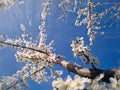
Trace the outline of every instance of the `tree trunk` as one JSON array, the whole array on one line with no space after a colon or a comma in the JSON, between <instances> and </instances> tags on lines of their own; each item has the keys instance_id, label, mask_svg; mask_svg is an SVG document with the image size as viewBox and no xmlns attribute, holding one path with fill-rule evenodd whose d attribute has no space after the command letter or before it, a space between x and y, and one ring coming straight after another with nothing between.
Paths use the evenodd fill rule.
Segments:
<instances>
[{"instance_id":1,"label":"tree trunk","mask_svg":"<svg viewBox=\"0 0 120 90\"><path fill-rule=\"evenodd\" d=\"M96 78L96 76L98 76L103 73L104 75L104 76L101 81L104 82L110 83L108 82L110 82L109 79L111 77L117 77L115 78L120 79L120 68L116 68L107 70L105 70L94 68L89 68L91 69L87 68L84 68L72 63L68 62L64 60L58 60L57 63L58 64L60 65L69 71L74 73L80 76L86 77L92 79Z\"/></svg>"}]
</instances>

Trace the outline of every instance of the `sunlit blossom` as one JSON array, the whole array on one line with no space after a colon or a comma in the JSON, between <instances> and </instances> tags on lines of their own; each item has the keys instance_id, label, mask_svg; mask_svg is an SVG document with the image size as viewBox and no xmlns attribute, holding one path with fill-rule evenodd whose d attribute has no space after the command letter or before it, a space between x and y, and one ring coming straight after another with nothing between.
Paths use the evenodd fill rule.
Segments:
<instances>
[{"instance_id":1,"label":"sunlit blossom","mask_svg":"<svg viewBox=\"0 0 120 90\"><path fill-rule=\"evenodd\" d=\"M77 37L76 40L72 41L71 48L72 46L72 51L74 52L74 56L80 56L78 57L82 58L84 64L86 64L86 65L90 63L93 63L98 66L99 64L98 59L96 57L92 56L92 54L90 52L90 47L86 45L85 47L84 38L83 37L79 37L81 38Z\"/></svg>"}]
</instances>

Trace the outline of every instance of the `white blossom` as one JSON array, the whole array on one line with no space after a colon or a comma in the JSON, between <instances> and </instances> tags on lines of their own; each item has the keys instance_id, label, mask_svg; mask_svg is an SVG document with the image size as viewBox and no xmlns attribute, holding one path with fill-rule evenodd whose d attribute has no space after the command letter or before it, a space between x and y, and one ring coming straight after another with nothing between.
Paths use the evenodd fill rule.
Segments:
<instances>
[{"instance_id":1,"label":"white blossom","mask_svg":"<svg viewBox=\"0 0 120 90\"><path fill-rule=\"evenodd\" d=\"M16 1L17 0L0 0L0 10L3 9L7 9L11 7Z\"/></svg>"},{"instance_id":2,"label":"white blossom","mask_svg":"<svg viewBox=\"0 0 120 90\"><path fill-rule=\"evenodd\" d=\"M54 90L66 90L66 86L64 80L63 82L62 78L58 78L57 80L52 82L52 87L53 85Z\"/></svg>"},{"instance_id":3,"label":"white blossom","mask_svg":"<svg viewBox=\"0 0 120 90\"><path fill-rule=\"evenodd\" d=\"M81 90L85 89L85 83L90 83L90 80L87 78L81 78L77 75L74 76L74 79L70 78L72 77L68 75L66 79L66 80L61 79L63 78L58 78L58 79L53 81L52 84L52 85L55 90L57 90L57 89L54 88L58 88L58 90L77 90Z\"/></svg>"},{"instance_id":4,"label":"white blossom","mask_svg":"<svg viewBox=\"0 0 120 90\"><path fill-rule=\"evenodd\" d=\"M114 79L112 76L110 79L111 84L110 82L110 87L108 88L118 90L120 89L120 80L117 80L115 76Z\"/></svg>"},{"instance_id":5,"label":"white blossom","mask_svg":"<svg viewBox=\"0 0 120 90\"><path fill-rule=\"evenodd\" d=\"M75 75L74 77L74 81L72 82L70 87L74 90L81 90L85 88L85 81L86 83L88 79L86 78L80 78L80 76Z\"/></svg>"},{"instance_id":6,"label":"white blossom","mask_svg":"<svg viewBox=\"0 0 120 90\"><path fill-rule=\"evenodd\" d=\"M86 47L83 39L83 37L79 38L77 36L76 40L72 41L71 48L72 46L72 51L74 52L74 56L78 56L82 58L82 60L86 65L90 63L94 63L95 65L99 65L99 63L97 59L98 58L96 58L93 56L92 55L90 52L90 46L89 48L86 44Z\"/></svg>"},{"instance_id":7,"label":"white blossom","mask_svg":"<svg viewBox=\"0 0 120 90\"><path fill-rule=\"evenodd\" d=\"M100 74L100 76L96 77L96 79L91 80L87 78L81 77L77 75L74 76L74 78L73 80L69 74L65 80L61 78L57 78L59 79L53 81L52 84L53 90L81 90L85 89L90 90L119 90L120 88L119 84L120 84L120 82L119 82L120 80L115 80L117 79L115 78L111 78L111 84L110 85L107 83L103 82L99 82L104 76L104 74ZM112 83L112 87L111 85Z\"/></svg>"}]
</instances>

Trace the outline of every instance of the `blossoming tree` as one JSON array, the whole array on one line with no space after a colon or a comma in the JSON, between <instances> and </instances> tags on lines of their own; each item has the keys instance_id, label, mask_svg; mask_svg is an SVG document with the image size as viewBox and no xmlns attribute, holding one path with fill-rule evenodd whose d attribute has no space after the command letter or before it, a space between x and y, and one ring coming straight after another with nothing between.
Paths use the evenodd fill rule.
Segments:
<instances>
[{"instance_id":1,"label":"blossoming tree","mask_svg":"<svg viewBox=\"0 0 120 90\"><path fill-rule=\"evenodd\" d=\"M89 90L119 90L120 88L120 68L114 68L107 70L101 69L100 70L98 66L99 64L97 58L92 55L91 51L91 47L95 46L94 45L94 42L97 34L104 34L104 32L97 33L102 29L105 28L104 23L105 23L102 19L108 14L112 14L112 16L108 18L108 23L111 18L116 18L112 24L119 22L120 18L120 2L100 2L93 0L58 0L57 4L55 3L61 11L62 14L58 18L62 19L66 18L68 13L76 14L75 23L76 28L77 27L81 27L84 23L86 28L88 37L88 42L90 43L85 43L84 37L76 37L76 39L72 41L71 45L73 53L75 57L80 57L83 63L87 66L88 65L92 65L89 68L83 67L77 64L75 64L72 62L65 61L62 55L57 55L54 51L52 46L53 42L52 40L49 44L46 44L46 38L47 40L46 33L46 20L48 13L51 8L48 6L54 4L54 0L44 0L46 1L44 4L41 14L41 19L39 27L39 32L40 30L38 42L37 40L36 42L27 30L24 24L20 24L20 28L25 33L20 36L22 37L17 37L16 39L12 39L8 38L4 35L0 35L0 46L1 48L5 48L7 46L12 46L10 47L16 50L15 58L16 57L17 62L24 62L25 64L20 71L18 71L14 74L11 76L3 76L0 80L0 90L19 90L22 88L26 88L27 86L27 82L30 78L38 83L42 83L40 82L45 81L50 78L54 78L52 85L54 90L84 90L82 89ZM5 10L11 8L16 3L17 3L21 4L25 2L22 0L0 0L0 10ZM57 66L55 65L59 65L62 67L66 69L66 71L72 72L76 75L74 75L74 80L69 74L66 79L59 78L62 73L63 72L54 70L54 66ZM109 8L107 8L101 11L97 8L104 6L105 5L109 5ZM49 73L48 68L51 72L51 74L47 74Z\"/></svg>"}]
</instances>

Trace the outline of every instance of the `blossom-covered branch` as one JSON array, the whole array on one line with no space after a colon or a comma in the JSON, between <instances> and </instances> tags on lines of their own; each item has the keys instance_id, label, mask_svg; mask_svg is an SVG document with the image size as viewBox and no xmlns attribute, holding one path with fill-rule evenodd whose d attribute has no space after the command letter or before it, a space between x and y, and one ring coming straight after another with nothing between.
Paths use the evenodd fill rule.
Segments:
<instances>
[{"instance_id":1,"label":"blossom-covered branch","mask_svg":"<svg viewBox=\"0 0 120 90\"><path fill-rule=\"evenodd\" d=\"M32 50L35 51L46 54L46 55L50 55L48 53L40 50L35 49L35 48L28 47L17 44L11 43L7 41L8 42L0 41L0 44L4 44L1 46L6 45L8 45L12 47L16 48L20 49L19 48Z\"/></svg>"},{"instance_id":2,"label":"blossom-covered branch","mask_svg":"<svg viewBox=\"0 0 120 90\"><path fill-rule=\"evenodd\" d=\"M15 83L11 82L14 84L9 83L9 84L5 86L7 87L3 87L4 90L8 90L12 88L14 89L15 87L15 89L26 88L27 87L27 83L26 83L29 78L34 76L35 74L40 72L42 70L46 68L45 66L41 68L40 69L33 72L29 75L26 75L26 74L21 77L21 76L20 72L23 73L21 72L23 71L19 71L15 74L14 74L14 78L16 75L17 79L13 82ZM5 76L7 77L3 77L3 79L8 77L12 79L13 77L13 76L9 77L11 76ZM25 67L24 65L23 70ZM8 82L7 80L6 82ZM18 79L19 78L21 79ZM21 84L22 83L24 84Z\"/></svg>"},{"instance_id":3,"label":"blossom-covered branch","mask_svg":"<svg viewBox=\"0 0 120 90\"><path fill-rule=\"evenodd\" d=\"M89 35L89 40L90 44L88 45L93 45L93 41L95 40L96 36L96 34L103 34L105 33L98 30L102 30L100 29L104 28L107 26L110 26L116 23L116 25L118 25L118 21L120 21L120 3L118 2L96 2L92 0L62 0L59 6L59 7L63 12L63 14L61 16L63 19L68 12L71 13L76 13L77 15L75 22L75 26L78 26L79 27L83 25L84 24L88 26L86 26L87 32L88 37ZM105 8L104 10L100 11L97 10L97 8L100 8L106 5L109 5L109 8ZM110 24L111 25L106 25L106 22L110 21L112 19L115 18L113 23L112 21ZM107 18L103 18L108 15L110 14L111 16ZM103 24L104 22L104 26ZM103 20L104 19L106 20Z\"/></svg>"},{"instance_id":4,"label":"blossom-covered branch","mask_svg":"<svg viewBox=\"0 0 120 90\"><path fill-rule=\"evenodd\" d=\"M60 75L56 72L58 71L53 71L53 65L55 64L57 55L54 53L52 51L53 48L51 46L53 42L53 41L51 42L47 45L45 41L46 41L45 28L45 20L47 15L48 7L50 3L51 0L46 0L48 1L44 4L43 11L41 14L41 25L39 26L40 32L39 36L40 38L37 42L33 40L33 39L29 34L27 31L27 30L23 24L20 25L20 27L24 33L24 34L21 35L21 37L17 37L16 39L12 39L4 37L4 35L0 35L0 47L2 48L6 46L10 46L14 49L17 49L17 51L15 55L17 61L26 63L25 64L25 66L21 69L23 70L18 71L15 76L8 77L12 80L13 78L14 80L12 83L10 80L5 82L2 83L0 87L0 89L4 88L6 90L10 88L13 88L17 86L23 81L27 81L30 77L34 80L39 83L42 81L46 81L49 78L57 76L55 75ZM47 72L48 70L48 68L51 72L51 74ZM20 85L20 87L18 87L18 89L23 86ZM3 83L5 83L5 87L2 86L4 86ZM1 80L3 80L2 78ZM46 70L47 68L47 71Z\"/></svg>"},{"instance_id":5,"label":"blossom-covered branch","mask_svg":"<svg viewBox=\"0 0 120 90\"><path fill-rule=\"evenodd\" d=\"M17 2L20 4L24 3L24 0L0 0L0 10L10 9L13 5Z\"/></svg>"}]
</instances>

